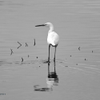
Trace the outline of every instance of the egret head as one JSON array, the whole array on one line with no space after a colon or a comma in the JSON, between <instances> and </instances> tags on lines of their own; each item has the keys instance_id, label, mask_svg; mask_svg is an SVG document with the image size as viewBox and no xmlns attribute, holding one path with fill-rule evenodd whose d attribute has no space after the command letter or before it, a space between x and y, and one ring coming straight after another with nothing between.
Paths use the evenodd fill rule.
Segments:
<instances>
[{"instance_id":1,"label":"egret head","mask_svg":"<svg viewBox=\"0 0 100 100\"><path fill-rule=\"evenodd\" d=\"M50 28L49 32L54 30L53 24L49 22L46 22L48 23L37 25L35 25L35 27L46 26Z\"/></svg>"},{"instance_id":2,"label":"egret head","mask_svg":"<svg viewBox=\"0 0 100 100\"><path fill-rule=\"evenodd\" d=\"M48 22L44 24L47 26L53 26L52 23Z\"/></svg>"}]
</instances>

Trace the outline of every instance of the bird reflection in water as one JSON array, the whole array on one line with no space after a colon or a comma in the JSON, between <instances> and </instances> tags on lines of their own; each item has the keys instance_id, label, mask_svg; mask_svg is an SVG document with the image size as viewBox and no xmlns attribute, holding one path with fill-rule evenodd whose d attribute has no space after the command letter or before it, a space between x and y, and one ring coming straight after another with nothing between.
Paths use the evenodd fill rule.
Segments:
<instances>
[{"instance_id":1,"label":"bird reflection in water","mask_svg":"<svg viewBox=\"0 0 100 100\"><path fill-rule=\"evenodd\" d=\"M53 90L53 86L58 86L59 80L58 76L56 72L56 61L54 61L54 71L52 72L50 72L50 63L48 63L48 74L47 83L47 87L52 90Z\"/></svg>"},{"instance_id":2,"label":"bird reflection in water","mask_svg":"<svg viewBox=\"0 0 100 100\"><path fill-rule=\"evenodd\" d=\"M39 87L39 85L35 85L34 87L34 91L42 91L43 92L48 91L52 91L53 90L53 86L58 86L59 80L58 76L56 72L56 61L54 61L54 71L52 72L50 72L50 63L48 61L48 76L46 80L47 86L48 87Z\"/></svg>"}]
</instances>

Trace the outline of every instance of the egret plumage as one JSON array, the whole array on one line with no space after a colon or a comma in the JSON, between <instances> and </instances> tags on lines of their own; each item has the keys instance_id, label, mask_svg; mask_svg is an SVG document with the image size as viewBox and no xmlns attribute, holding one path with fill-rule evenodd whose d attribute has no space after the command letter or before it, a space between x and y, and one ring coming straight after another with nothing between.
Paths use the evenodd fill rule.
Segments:
<instances>
[{"instance_id":1,"label":"egret plumage","mask_svg":"<svg viewBox=\"0 0 100 100\"><path fill-rule=\"evenodd\" d=\"M39 25L34 26L37 27L44 26L48 26L50 28L48 32L47 41L48 45L49 43L48 50L48 62L50 62L50 49L51 45L53 47L55 47L54 57L54 61L55 61L56 55L56 47L58 46L59 40L59 35L54 31L54 27L52 23L48 22L47 23Z\"/></svg>"}]
</instances>

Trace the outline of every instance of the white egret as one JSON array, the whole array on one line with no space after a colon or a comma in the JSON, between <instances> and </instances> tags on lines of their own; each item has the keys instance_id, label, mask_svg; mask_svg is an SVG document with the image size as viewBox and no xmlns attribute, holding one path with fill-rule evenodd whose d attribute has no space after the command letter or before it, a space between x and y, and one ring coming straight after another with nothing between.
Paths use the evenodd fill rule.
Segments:
<instances>
[{"instance_id":1,"label":"white egret","mask_svg":"<svg viewBox=\"0 0 100 100\"><path fill-rule=\"evenodd\" d=\"M49 22L47 22L47 23L39 25L34 26L36 27L45 26L49 26L50 28L49 32L48 30L47 43L49 44L48 49L48 61L50 64L50 46L55 47L54 57L54 61L55 61L56 55L56 47L58 46L59 40L59 36L54 30L53 24Z\"/></svg>"}]
</instances>

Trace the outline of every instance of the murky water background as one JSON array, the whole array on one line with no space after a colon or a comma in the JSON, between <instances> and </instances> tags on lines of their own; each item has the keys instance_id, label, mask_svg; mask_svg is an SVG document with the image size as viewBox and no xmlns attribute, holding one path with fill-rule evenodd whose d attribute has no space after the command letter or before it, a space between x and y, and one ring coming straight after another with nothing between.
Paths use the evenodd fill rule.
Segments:
<instances>
[{"instance_id":1,"label":"murky water background","mask_svg":"<svg viewBox=\"0 0 100 100\"><path fill-rule=\"evenodd\" d=\"M50 99L54 100L58 99L59 100L63 99L64 100L98 100L100 96L100 38L100 1L98 0L93 1L89 0L60 0L62 1L54 0L49 1L45 0L0 0L0 100L40 100ZM59 79L59 85L53 88L53 91L49 92L34 91L34 85L38 85L41 87L46 87L47 69L47 64L44 64L43 61L47 60L47 53L48 47L46 40L48 28L34 28L35 25L44 23L49 21L54 24L55 31L60 35L60 41L59 45L57 49L57 57L56 64L57 72ZM53 48L51 48L51 59L53 59ZM22 46L18 48L19 44L16 42L21 42ZM34 39L36 39L36 44L34 47ZM24 46L26 42L29 46ZM11 56L11 48L13 52ZM51 67L54 65L51 63ZM78 49L80 46L80 50ZM21 62L23 58L23 62ZM4 93L4 95L1 94Z\"/></svg>"}]
</instances>

